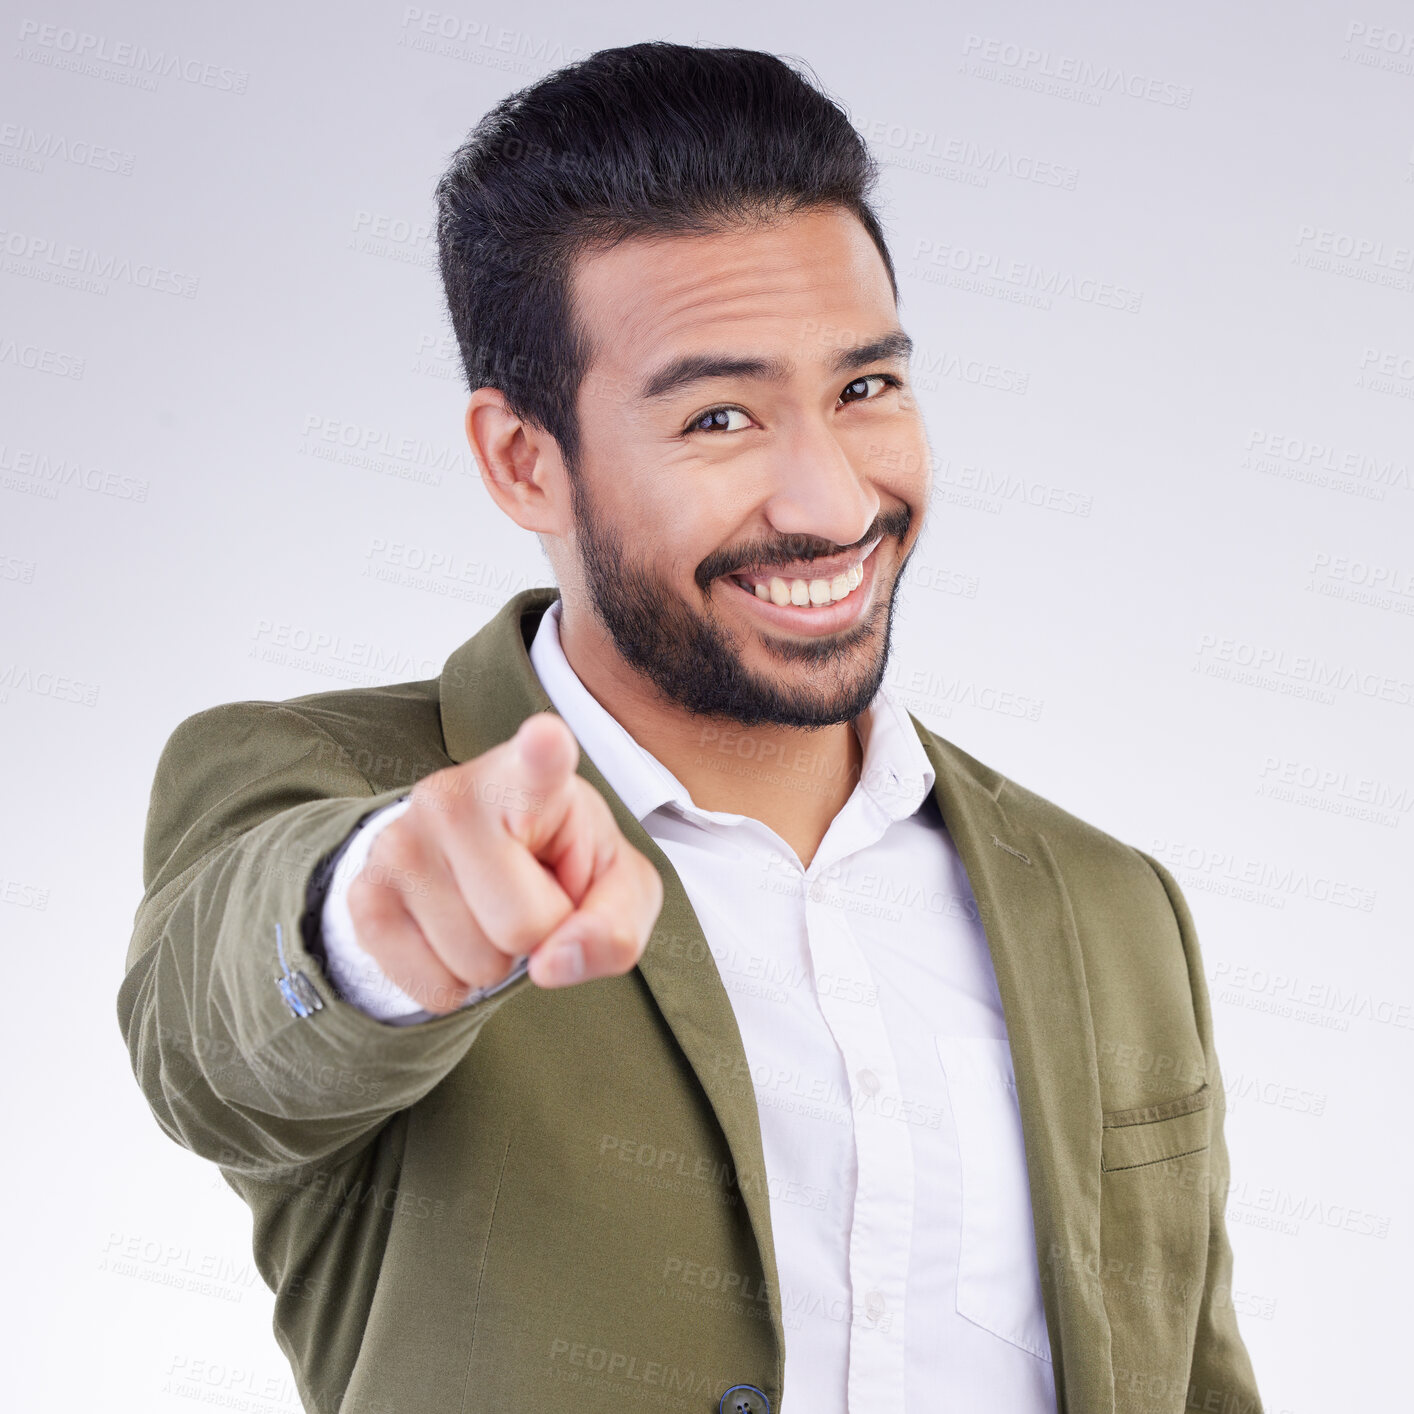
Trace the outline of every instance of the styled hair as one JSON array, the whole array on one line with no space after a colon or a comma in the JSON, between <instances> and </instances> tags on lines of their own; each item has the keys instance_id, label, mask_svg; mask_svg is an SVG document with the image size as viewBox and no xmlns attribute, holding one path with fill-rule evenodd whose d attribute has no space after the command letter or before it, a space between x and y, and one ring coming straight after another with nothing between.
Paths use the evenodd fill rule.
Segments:
<instances>
[{"instance_id":1,"label":"styled hair","mask_svg":"<svg viewBox=\"0 0 1414 1414\"><path fill-rule=\"evenodd\" d=\"M780 57L755 50L653 41L597 51L504 98L476 124L435 186L441 278L469 389L496 387L517 416L553 435L572 474L580 451L576 398L594 349L572 306L571 283L575 258L634 236L709 233L762 223L803 210L836 205L855 214L880 252L897 302L897 278L881 227L868 199L878 177L878 164L840 106Z\"/></svg>"}]
</instances>

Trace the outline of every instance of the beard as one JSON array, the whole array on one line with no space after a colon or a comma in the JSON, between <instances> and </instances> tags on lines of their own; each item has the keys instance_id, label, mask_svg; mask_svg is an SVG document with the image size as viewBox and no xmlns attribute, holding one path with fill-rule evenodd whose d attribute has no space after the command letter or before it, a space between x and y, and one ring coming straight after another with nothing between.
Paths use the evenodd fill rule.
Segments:
<instances>
[{"instance_id":1,"label":"beard","mask_svg":"<svg viewBox=\"0 0 1414 1414\"><path fill-rule=\"evenodd\" d=\"M742 634L718 617L710 600L714 588L733 595L741 590L720 580L732 562L709 574L700 569L696 578L706 597L707 609L700 614L646 564L631 557L617 531L598 516L577 475L571 481L577 537L586 590L619 655L666 698L695 716L727 719L742 726L771 725L801 728L821 728L852 721L867 709L884 681L890 650L895 598L907 556L886 596L876 590L875 601L859 622L841 633L796 639L763 634L759 638L768 654L788 669L805 666L804 683L780 683L750 670L742 660ZM838 553L840 547L808 537L796 537L789 552L774 557L779 560ZM862 545L877 534L904 536L912 517L905 507L880 517Z\"/></svg>"}]
</instances>

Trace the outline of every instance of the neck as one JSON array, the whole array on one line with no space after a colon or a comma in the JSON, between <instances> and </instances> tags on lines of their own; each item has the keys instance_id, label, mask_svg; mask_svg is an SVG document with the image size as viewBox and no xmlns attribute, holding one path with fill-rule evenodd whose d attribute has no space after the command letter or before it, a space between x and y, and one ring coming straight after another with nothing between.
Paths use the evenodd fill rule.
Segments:
<instances>
[{"instance_id":1,"label":"neck","mask_svg":"<svg viewBox=\"0 0 1414 1414\"><path fill-rule=\"evenodd\" d=\"M565 657L588 692L643 747L682 783L699 809L743 814L770 826L794 852L807 869L830 824L853 792L862 768L863 746L852 721L813 729L762 723L748 727L727 718L697 716L666 700L591 630L588 642L579 631L579 617L562 611L559 637Z\"/></svg>"}]
</instances>

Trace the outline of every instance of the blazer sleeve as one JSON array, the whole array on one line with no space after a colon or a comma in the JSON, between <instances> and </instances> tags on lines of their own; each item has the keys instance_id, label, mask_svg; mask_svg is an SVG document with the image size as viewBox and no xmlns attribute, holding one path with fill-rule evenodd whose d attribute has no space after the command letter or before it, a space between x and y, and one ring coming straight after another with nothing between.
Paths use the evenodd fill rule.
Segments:
<instances>
[{"instance_id":1,"label":"blazer sleeve","mask_svg":"<svg viewBox=\"0 0 1414 1414\"><path fill-rule=\"evenodd\" d=\"M338 1162L366 1146L389 1117L421 1099L464 1057L489 1018L529 981L525 972L470 1005L411 1027L386 1024L340 998L322 968L311 889L361 820L407 793L407 784L379 793L349 761L349 752L315 722L284 703L238 702L201 711L178 724L160 754L150 798L143 849L144 896L137 909L116 1008L135 1077L160 1125L176 1143L233 1171L261 1175L314 1162Z\"/></svg>"},{"instance_id":2,"label":"blazer sleeve","mask_svg":"<svg viewBox=\"0 0 1414 1414\"><path fill-rule=\"evenodd\" d=\"M1224 1132L1226 1096L1215 1046L1209 995L1193 918L1175 879L1160 862L1142 851L1137 851L1156 873L1165 888L1181 931L1196 1023L1203 1050L1206 1082L1214 1097L1209 1110L1209 1227L1206 1272L1198 1311L1194 1353L1189 1377L1188 1408L1241 1411L1245 1414L1262 1414L1262 1406L1250 1358L1240 1334L1232 1295L1233 1257L1224 1217L1230 1181L1229 1157Z\"/></svg>"}]
</instances>

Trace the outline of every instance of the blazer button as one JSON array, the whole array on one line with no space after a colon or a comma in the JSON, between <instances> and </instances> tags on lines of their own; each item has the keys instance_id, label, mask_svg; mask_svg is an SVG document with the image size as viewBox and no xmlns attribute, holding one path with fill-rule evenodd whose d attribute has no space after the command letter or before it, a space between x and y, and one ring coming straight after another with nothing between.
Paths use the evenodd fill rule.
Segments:
<instances>
[{"instance_id":1,"label":"blazer button","mask_svg":"<svg viewBox=\"0 0 1414 1414\"><path fill-rule=\"evenodd\" d=\"M748 1385L738 1385L732 1387L723 1395L719 1404L719 1414L770 1414L770 1403L766 1395L756 1387Z\"/></svg>"}]
</instances>

